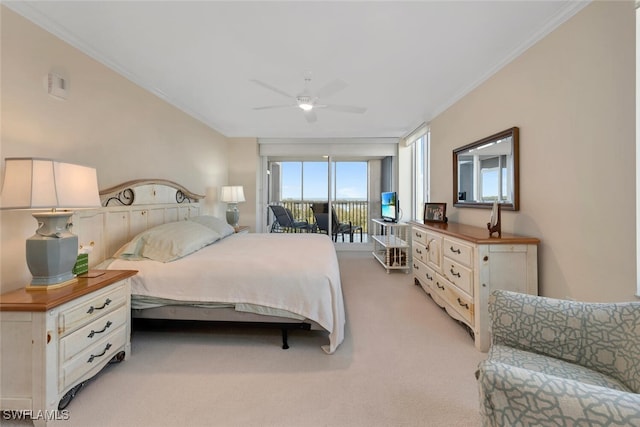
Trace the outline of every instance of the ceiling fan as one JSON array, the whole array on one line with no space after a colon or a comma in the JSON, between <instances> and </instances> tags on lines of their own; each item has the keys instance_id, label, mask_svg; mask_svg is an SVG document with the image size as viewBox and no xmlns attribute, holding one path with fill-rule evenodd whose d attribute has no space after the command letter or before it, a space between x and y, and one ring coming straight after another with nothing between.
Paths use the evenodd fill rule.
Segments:
<instances>
[{"instance_id":1,"label":"ceiling fan","mask_svg":"<svg viewBox=\"0 0 640 427\"><path fill-rule=\"evenodd\" d=\"M347 87L347 85L344 81L337 79L318 89L315 93L310 90L311 77L308 72L304 77L305 85L304 90L295 96L259 80L253 79L251 81L263 87L279 94L293 100L292 103L280 105L271 105L259 107L255 107L254 110L259 110L283 108L297 107L303 111L305 119L311 123L317 121L317 116L314 110L321 108L341 112L361 114L365 112L367 108L347 105L326 104L318 102L321 99L330 96Z\"/></svg>"}]
</instances>

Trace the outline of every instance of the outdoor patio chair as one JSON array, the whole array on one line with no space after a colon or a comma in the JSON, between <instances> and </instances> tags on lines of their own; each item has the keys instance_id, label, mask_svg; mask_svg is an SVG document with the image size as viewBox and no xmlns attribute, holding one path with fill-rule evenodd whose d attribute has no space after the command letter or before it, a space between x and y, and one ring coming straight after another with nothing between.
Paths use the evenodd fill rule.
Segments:
<instances>
[{"instance_id":1,"label":"outdoor patio chair","mask_svg":"<svg viewBox=\"0 0 640 427\"><path fill-rule=\"evenodd\" d=\"M353 225L351 221L347 222L340 222L333 206L331 210L332 212L332 232L330 233L333 240L337 242L338 233L342 235L342 240L344 243L344 235L349 233L350 242L354 242L354 233L359 231L361 243L363 240L362 232L362 227L357 225ZM316 203L311 205L311 208L314 214L315 220L314 228L320 232L329 234L329 222L328 203Z\"/></svg>"},{"instance_id":2,"label":"outdoor patio chair","mask_svg":"<svg viewBox=\"0 0 640 427\"><path fill-rule=\"evenodd\" d=\"M279 205L269 205L274 215L274 220L270 229L270 232L284 232L292 230L294 232L307 232L312 228L308 221L294 219L292 213L289 209Z\"/></svg>"}]
</instances>

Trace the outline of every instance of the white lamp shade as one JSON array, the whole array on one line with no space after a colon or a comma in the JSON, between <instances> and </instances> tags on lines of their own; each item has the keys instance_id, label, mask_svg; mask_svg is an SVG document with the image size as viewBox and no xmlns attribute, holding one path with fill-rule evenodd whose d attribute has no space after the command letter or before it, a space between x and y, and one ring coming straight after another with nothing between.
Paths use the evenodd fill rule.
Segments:
<instances>
[{"instance_id":1,"label":"white lamp shade","mask_svg":"<svg viewBox=\"0 0 640 427\"><path fill-rule=\"evenodd\" d=\"M60 162L48 159L28 158L6 158L5 163L4 180L0 202L2 209L33 209L56 208L88 208L100 206L96 169L74 164Z\"/></svg>"},{"instance_id":2,"label":"white lamp shade","mask_svg":"<svg viewBox=\"0 0 640 427\"><path fill-rule=\"evenodd\" d=\"M221 201L227 203L235 203L244 202L245 198L242 186L223 186L221 190Z\"/></svg>"}]
</instances>

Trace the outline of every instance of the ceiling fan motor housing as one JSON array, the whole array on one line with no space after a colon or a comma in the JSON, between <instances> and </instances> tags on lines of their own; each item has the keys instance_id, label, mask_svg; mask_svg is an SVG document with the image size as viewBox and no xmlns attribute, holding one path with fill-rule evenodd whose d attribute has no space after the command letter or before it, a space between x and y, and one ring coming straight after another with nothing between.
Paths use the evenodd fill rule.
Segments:
<instances>
[{"instance_id":1,"label":"ceiling fan motor housing","mask_svg":"<svg viewBox=\"0 0 640 427\"><path fill-rule=\"evenodd\" d=\"M307 111L311 110L313 108L313 104L311 96L305 95L301 95L296 98L299 107L304 110Z\"/></svg>"}]
</instances>

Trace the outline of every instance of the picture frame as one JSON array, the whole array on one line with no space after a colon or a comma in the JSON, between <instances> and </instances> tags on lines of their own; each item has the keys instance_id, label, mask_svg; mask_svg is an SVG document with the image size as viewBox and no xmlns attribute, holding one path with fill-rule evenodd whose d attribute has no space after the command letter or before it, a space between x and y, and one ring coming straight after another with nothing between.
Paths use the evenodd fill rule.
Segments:
<instances>
[{"instance_id":1,"label":"picture frame","mask_svg":"<svg viewBox=\"0 0 640 427\"><path fill-rule=\"evenodd\" d=\"M446 210L446 203L424 203L424 214L423 221L426 223L447 223Z\"/></svg>"}]
</instances>

